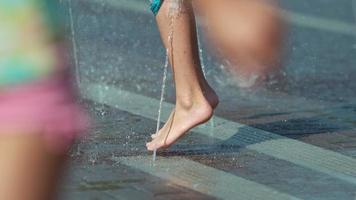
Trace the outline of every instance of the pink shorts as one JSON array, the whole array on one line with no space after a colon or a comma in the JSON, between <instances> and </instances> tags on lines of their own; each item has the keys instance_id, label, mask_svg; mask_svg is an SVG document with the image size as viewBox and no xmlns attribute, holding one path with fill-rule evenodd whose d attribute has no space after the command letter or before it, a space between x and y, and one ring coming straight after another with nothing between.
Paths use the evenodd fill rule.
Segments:
<instances>
[{"instance_id":1,"label":"pink shorts","mask_svg":"<svg viewBox=\"0 0 356 200\"><path fill-rule=\"evenodd\" d=\"M87 117L75 101L75 96L69 81L65 78L60 78L56 77L55 79L33 83L25 85L17 86L6 89L0 89L0 134L24 133L33 134L42 134L50 150L65 152L71 145L75 139L83 133L88 124Z\"/></svg>"}]
</instances>

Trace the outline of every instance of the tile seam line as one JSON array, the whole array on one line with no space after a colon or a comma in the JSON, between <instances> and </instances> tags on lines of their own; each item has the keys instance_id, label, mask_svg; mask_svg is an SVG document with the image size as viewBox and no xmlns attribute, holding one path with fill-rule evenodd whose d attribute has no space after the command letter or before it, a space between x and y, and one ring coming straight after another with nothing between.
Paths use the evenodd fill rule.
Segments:
<instances>
[{"instance_id":1,"label":"tile seam line","mask_svg":"<svg viewBox=\"0 0 356 200\"><path fill-rule=\"evenodd\" d=\"M350 171L348 166L356 167L356 160L351 157L329 150L309 144L305 143L259 129L253 128L255 132L259 132L263 135L271 135L273 140L272 142L280 145L284 148L288 146L290 148L294 148L296 154L292 156L296 156L297 160L291 159L291 155L285 153L270 147L271 140L269 141L264 141L254 144L247 145L246 148L260 152L274 157L280 159L326 174L351 183L356 185L356 177L348 174L354 174L353 170ZM132 101L118 107L112 102L112 99L110 104L110 98L105 100L103 98L105 85L94 85L96 84L87 87L95 92L91 94L87 93L87 98L100 103L106 104L112 107L122 109L136 115L151 119L155 118L151 110L147 114L148 110L132 107ZM242 127L246 127L246 125L241 124L228 120L224 120L219 117L219 121L225 121L221 126L220 124L220 129L226 126L227 133L217 135L216 139L222 139L222 140L230 138L234 135L235 129L237 130ZM117 91L116 95L123 95L123 99L137 98L154 104L155 99L126 91L114 87L108 88L112 90L106 95L114 95ZM329 155L330 159L338 159L349 164L345 167L331 163L327 166L322 165L324 159L329 159L327 158L313 160L323 153ZM192 131L195 131L206 135L206 127L201 126ZM166 111L169 105L171 104L167 103L163 107ZM313 159L308 159L311 155ZM95 97L91 96L95 93ZM247 126L247 128L252 128L252 127ZM298 148L305 148L301 150ZM299 158L298 156L303 156Z\"/></svg>"}]
</instances>

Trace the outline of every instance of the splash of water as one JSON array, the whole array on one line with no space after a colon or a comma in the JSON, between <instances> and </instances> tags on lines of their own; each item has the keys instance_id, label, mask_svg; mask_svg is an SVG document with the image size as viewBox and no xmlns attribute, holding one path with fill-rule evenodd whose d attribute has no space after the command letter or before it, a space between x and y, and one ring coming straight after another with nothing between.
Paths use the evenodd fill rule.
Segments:
<instances>
[{"instance_id":1,"label":"splash of water","mask_svg":"<svg viewBox=\"0 0 356 200\"><path fill-rule=\"evenodd\" d=\"M71 40L73 51L74 62L76 82L77 82L77 87L79 87L81 82L80 70L79 69L79 64L77 48L76 33L74 25L73 15L72 6L72 0L68 0L69 12L69 17L71 33Z\"/></svg>"},{"instance_id":2,"label":"splash of water","mask_svg":"<svg viewBox=\"0 0 356 200\"><path fill-rule=\"evenodd\" d=\"M199 53L199 57L203 74L204 78L208 77L207 76L205 63L204 58L204 53L202 49L201 37L199 28L198 25L196 29L197 37L198 47ZM213 138L214 134L214 128L215 124L214 119L214 114L210 120L210 128L209 130L211 138Z\"/></svg>"},{"instance_id":3,"label":"splash of water","mask_svg":"<svg viewBox=\"0 0 356 200\"><path fill-rule=\"evenodd\" d=\"M169 53L167 49L166 54L166 59L164 67L164 71L162 81L161 94L159 106L158 112L157 123L156 129L156 133L158 132L160 127L162 106L164 101L166 86L167 75L168 71L169 59ZM153 153L153 162L155 162L156 158L157 150L155 149Z\"/></svg>"},{"instance_id":4,"label":"splash of water","mask_svg":"<svg viewBox=\"0 0 356 200\"><path fill-rule=\"evenodd\" d=\"M89 162L92 164L90 165L95 165L97 162L99 157L99 153L97 144L95 144L94 147L94 151L91 153L89 153Z\"/></svg>"},{"instance_id":5,"label":"splash of water","mask_svg":"<svg viewBox=\"0 0 356 200\"><path fill-rule=\"evenodd\" d=\"M197 25L196 31L197 35L197 39L199 52L199 56L202 70L204 77L205 79L206 77L206 70L203 54L202 45L200 37L200 33L199 28Z\"/></svg>"},{"instance_id":6,"label":"splash of water","mask_svg":"<svg viewBox=\"0 0 356 200\"><path fill-rule=\"evenodd\" d=\"M210 135L212 139L213 142L216 141L212 138L214 138L214 135L215 131L214 133L215 123L215 119L214 114L210 120Z\"/></svg>"},{"instance_id":7,"label":"splash of water","mask_svg":"<svg viewBox=\"0 0 356 200\"><path fill-rule=\"evenodd\" d=\"M352 4L353 13L354 17L356 23L356 0L353 0L352 3Z\"/></svg>"},{"instance_id":8,"label":"splash of water","mask_svg":"<svg viewBox=\"0 0 356 200\"><path fill-rule=\"evenodd\" d=\"M184 7L182 5L184 0L169 0L169 5L168 16L172 18L174 15L179 16L180 13L184 11L183 9Z\"/></svg>"}]
</instances>

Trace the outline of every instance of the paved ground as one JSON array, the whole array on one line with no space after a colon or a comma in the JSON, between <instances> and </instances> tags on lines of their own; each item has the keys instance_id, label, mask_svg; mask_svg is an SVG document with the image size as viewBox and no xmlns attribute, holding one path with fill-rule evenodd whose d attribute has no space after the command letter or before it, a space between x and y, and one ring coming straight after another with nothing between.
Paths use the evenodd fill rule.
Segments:
<instances>
[{"instance_id":1,"label":"paved ground","mask_svg":"<svg viewBox=\"0 0 356 200\"><path fill-rule=\"evenodd\" d=\"M147 10L147 3L143 0L61 0L67 12L69 38L73 43L73 59L78 67L76 72L83 97L82 103L92 115L95 122L90 135L73 149L70 169L63 185L62 199L262 199L325 199L336 200L356 199L356 58L356 34L355 17L351 0L297 0L281 2L290 22L290 37L287 42L288 55L285 68L286 82L271 89L242 90L237 87L207 50L203 52L207 77L221 98L221 104L211 122L196 129L170 150L160 153L156 163L151 163L151 157L143 146L155 128L163 73L164 53L153 18ZM174 94L169 74L166 100L163 106L164 121L174 101Z\"/></svg>"}]
</instances>

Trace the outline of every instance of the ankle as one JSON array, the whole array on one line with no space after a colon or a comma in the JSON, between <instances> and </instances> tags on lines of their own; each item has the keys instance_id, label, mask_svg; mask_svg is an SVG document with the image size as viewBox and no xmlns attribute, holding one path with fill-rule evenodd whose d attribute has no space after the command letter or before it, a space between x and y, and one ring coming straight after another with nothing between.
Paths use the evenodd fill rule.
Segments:
<instances>
[{"instance_id":1,"label":"ankle","mask_svg":"<svg viewBox=\"0 0 356 200\"><path fill-rule=\"evenodd\" d=\"M176 102L176 106L185 110L190 110L194 105L194 103L193 96L177 96Z\"/></svg>"},{"instance_id":2,"label":"ankle","mask_svg":"<svg viewBox=\"0 0 356 200\"><path fill-rule=\"evenodd\" d=\"M177 100L176 101L176 105L180 108L184 109L185 110L190 110L195 107L199 107L204 106L209 104L209 103L203 94L204 93L199 93L201 94L197 94L186 96L178 96Z\"/></svg>"}]
</instances>

